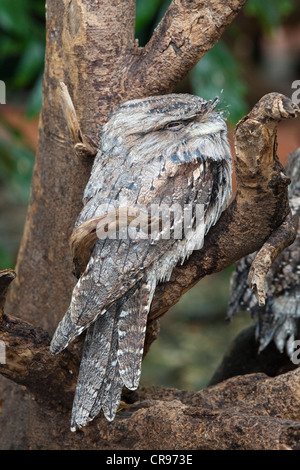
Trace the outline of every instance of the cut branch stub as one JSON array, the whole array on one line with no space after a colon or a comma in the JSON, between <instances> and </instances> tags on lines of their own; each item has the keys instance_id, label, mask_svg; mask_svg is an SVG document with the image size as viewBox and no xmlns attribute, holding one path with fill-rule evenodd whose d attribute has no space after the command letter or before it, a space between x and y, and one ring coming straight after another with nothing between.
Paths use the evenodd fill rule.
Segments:
<instances>
[{"instance_id":1,"label":"cut branch stub","mask_svg":"<svg viewBox=\"0 0 300 470\"><path fill-rule=\"evenodd\" d=\"M288 98L281 94L275 92L266 95L255 105L248 115L241 119L237 125L234 132L235 142L236 162L237 184L246 191L249 188L258 187L270 173L270 166L274 160L278 159L276 155L276 132L278 124L281 120L294 118L300 115L300 108ZM283 171L279 175L284 186L290 183Z\"/></svg>"},{"instance_id":2,"label":"cut branch stub","mask_svg":"<svg viewBox=\"0 0 300 470\"><path fill-rule=\"evenodd\" d=\"M97 147L95 143L87 136L83 135L78 120L74 106L66 85L62 81L60 84L60 97L61 105L69 131L72 137L74 148L77 153L82 156L95 156L97 152Z\"/></svg>"},{"instance_id":3,"label":"cut branch stub","mask_svg":"<svg viewBox=\"0 0 300 470\"><path fill-rule=\"evenodd\" d=\"M16 274L13 270L7 269L8 270L4 270L0 271L0 320L1 320L3 313L7 295L8 289L12 281L16 278Z\"/></svg>"}]
</instances>

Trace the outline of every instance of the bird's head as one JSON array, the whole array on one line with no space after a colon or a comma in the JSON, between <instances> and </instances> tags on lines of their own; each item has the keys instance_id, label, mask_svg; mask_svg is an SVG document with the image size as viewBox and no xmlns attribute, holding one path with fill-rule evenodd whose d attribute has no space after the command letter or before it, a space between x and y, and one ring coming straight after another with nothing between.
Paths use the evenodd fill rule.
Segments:
<instances>
[{"instance_id":1,"label":"bird's head","mask_svg":"<svg viewBox=\"0 0 300 470\"><path fill-rule=\"evenodd\" d=\"M216 111L219 98L207 101L200 97L188 94L171 94L167 95L150 97L128 101L121 105L111 114L107 123L102 127L101 136L102 152L107 155L116 156L123 152L142 158L146 154L158 155L168 151L175 152L176 148L189 145L197 147L197 140L217 136L226 139L227 127L221 113Z\"/></svg>"}]
</instances>

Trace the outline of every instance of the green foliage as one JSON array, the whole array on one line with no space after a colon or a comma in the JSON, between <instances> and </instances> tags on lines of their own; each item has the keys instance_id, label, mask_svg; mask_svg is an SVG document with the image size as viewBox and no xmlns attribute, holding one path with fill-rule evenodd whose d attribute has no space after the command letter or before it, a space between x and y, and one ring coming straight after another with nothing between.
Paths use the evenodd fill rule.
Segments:
<instances>
[{"instance_id":1,"label":"green foliage","mask_svg":"<svg viewBox=\"0 0 300 470\"><path fill-rule=\"evenodd\" d=\"M297 0L250 0L245 6L245 14L251 17L257 18L261 26L265 33L270 33L274 28L279 26L282 22L282 19L293 11L296 6Z\"/></svg>"},{"instance_id":2,"label":"green foliage","mask_svg":"<svg viewBox=\"0 0 300 470\"><path fill-rule=\"evenodd\" d=\"M152 32L155 28L163 16L168 7L170 3L170 0L136 0L136 13L135 34L139 41L139 45L143 46L147 43L151 36Z\"/></svg>"},{"instance_id":3,"label":"green foliage","mask_svg":"<svg viewBox=\"0 0 300 470\"><path fill-rule=\"evenodd\" d=\"M18 243L20 239L22 227L22 221L25 216L25 209L29 200L30 188L34 159L32 152L24 143L22 134L18 132L1 119L0 124L7 132L9 139L0 139L0 182L1 204L0 209L1 213L0 222L0 269L13 268L15 264ZM8 216L9 220L5 223Z\"/></svg>"},{"instance_id":4,"label":"green foliage","mask_svg":"<svg viewBox=\"0 0 300 470\"><path fill-rule=\"evenodd\" d=\"M41 92L37 92L37 88L40 89L41 76L44 65L45 41L45 4L44 0L1 0L0 7L0 42L1 46L0 63L0 70L1 80L5 80L9 102L17 102L25 93L26 97L25 103L30 104L30 115L35 115L39 112L41 105Z\"/></svg>"},{"instance_id":5,"label":"green foliage","mask_svg":"<svg viewBox=\"0 0 300 470\"><path fill-rule=\"evenodd\" d=\"M211 99L216 96L220 96L221 100L221 106L228 111L228 120L231 124L235 124L244 114L248 112L247 95L248 88L242 76L239 64L233 53L226 44L222 38L218 43L206 54L190 73L191 90L195 94L201 96L206 99ZM296 0L249 0L244 9L244 14L257 19L265 33L270 33L273 29L281 24L283 18L292 12L296 5ZM141 45L145 45L151 34L171 2L168 0L137 0L136 33ZM228 37L235 37L242 34L242 33L235 23L227 28Z\"/></svg>"},{"instance_id":6,"label":"green foliage","mask_svg":"<svg viewBox=\"0 0 300 470\"><path fill-rule=\"evenodd\" d=\"M36 116L40 111L42 100L41 81L44 65L45 41L45 0L1 0L0 5L0 79L5 82L7 95L5 100L9 104L24 107L28 118ZM2 206L1 211L5 210L6 205L10 205L10 211L6 211L11 213L10 222L20 216L15 215L23 205L25 208L29 200L30 188L34 157L32 149L26 144L24 136L1 118L0 125L4 131L0 140L0 186ZM13 267L15 262L16 248L10 238L11 231L5 223L1 219L0 242L0 268Z\"/></svg>"},{"instance_id":7,"label":"green foliage","mask_svg":"<svg viewBox=\"0 0 300 470\"><path fill-rule=\"evenodd\" d=\"M34 161L32 151L26 147L23 140L23 136L12 127L7 125L4 121L0 121L2 126L4 126L10 134L10 140L6 140L0 139L0 180L1 190L5 189L9 200L14 203L26 204L29 200L30 186Z\"/></svg>"},{"instance_id":8,"label":"green foliage","mask_svg":"<svg viewBox=\"0 0 300 470\"><path fill-rule=\"evenodd\" d=\"M194 68L190 73L191 84L194 93L208 100L218 96L220 97L221 107L228 112L228 120L232 123L236 123L248 110L248 106L246 100L247 87L245 83L241 78L240 73L240 68L238 63L226 45L223 41L219 41L202 59Z\"/></svg>"}]
</instances>

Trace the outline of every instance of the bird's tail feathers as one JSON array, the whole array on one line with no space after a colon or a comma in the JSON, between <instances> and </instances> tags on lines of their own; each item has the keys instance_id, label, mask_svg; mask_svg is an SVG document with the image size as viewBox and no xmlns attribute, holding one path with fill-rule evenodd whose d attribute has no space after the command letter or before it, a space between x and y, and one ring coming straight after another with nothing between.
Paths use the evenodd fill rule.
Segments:
<instances>
[{"instance_id":1,"label":"bird's tail feathers","mask_svg":"<svg viewBox=\"0 0 300 470\"><path fill-rule=\"evenodd\" d=\"M89 322L86 322L82 325L75 324L72 313L70 306L68 310L58 325L56 330L52 338L50 346L50 351L52 355L60 353L63 349L67 348L70 343L94 322L100 316L104 314L105 310L99 311L98 315L94 315Z\"/></svg>"},{"instance_id":2,"label":"bird's tail feathers","mask_svg":"<svg viewBox=\"0 0 300 470\"><path fill-rule=\"evenodd\" d=\"M150 282L146 283L140 283L133 293L129 293L125 301L121 306L118 324L118 361L120 368L120 374L123 382L126 387L131 390L135 390L138 386L141 372L141 366L143 354L144 344L148 315L154 292L155 285Z\"/></svg>"},{"instance_id":3,"label":"bird's tail feathers","mask_svg":"<svg viewBox=\"0 0 300 470\"><path fill-rule=\"evenodd\" d=\"M73 406L71 424L71 429L80 428L95 418L101 410L109 421L113 420L120 403L123 385L132 390L138 388L141 372L141 367L147 322L147 318L155 287L154 283L139 283L135 288L128 292L127 296L115 304L96 320L87 330Z\"/></svg>"},{"instance_id":4,"label":"bird's tail feathers","mask_svg":"<svg viewBox=\"0 0 300 470\"><path fill-rule=\"evenodd\" d=\"M122 388L122 384L119 377L117 359L117 310L115 305L89 327L86 334L77 384L73 405L71 423L71 430L75 430L84 426L96 416L102 408L107 419L112 420L117 410L112 407L115 403L119 404Z\"/></svg>"}]
</instances>

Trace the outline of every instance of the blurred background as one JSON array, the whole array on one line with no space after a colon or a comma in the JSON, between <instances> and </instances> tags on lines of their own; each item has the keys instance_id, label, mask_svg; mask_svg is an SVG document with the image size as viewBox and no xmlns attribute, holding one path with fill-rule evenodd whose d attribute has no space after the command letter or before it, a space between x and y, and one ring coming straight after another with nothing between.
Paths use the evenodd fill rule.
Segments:
<instances>
[{"instance_id":1,"label":"blurred background","mask_svg":"<svg viewBox=\"0 0 300 470\"><path fill-rule=\"evenodd\" d=\"M29 199L31 178L37 141L38 117L42 102L41 87L45 46L45 0L0 0L0 79L6 84L6 104L0 104L0 269L14 268ZM230 132L239 119L266 93L276 91L291 97L293 92L292 85L295 80L300 80L300 0L248 0L247 5L226 31L221 40L215 45L178 86L176 91L192 93L210 99L217 95L221 96L221 106L226 112ZM144 361L142 384L198 389L206 385L231 341L243 327L251 323L251 318L245 313L239 315L229 324L225 321L229 290L231 267L221 273L207 277L186 294L161 320L161 333ZM170 0L136 0L136 35L141 46L146 44L153 30L170 4ZM278 133L279 144L278 153L281 160L285 164L287 155L300 145L300 124L299 119L281 124Z\"/></svg>"}]
</instances>

